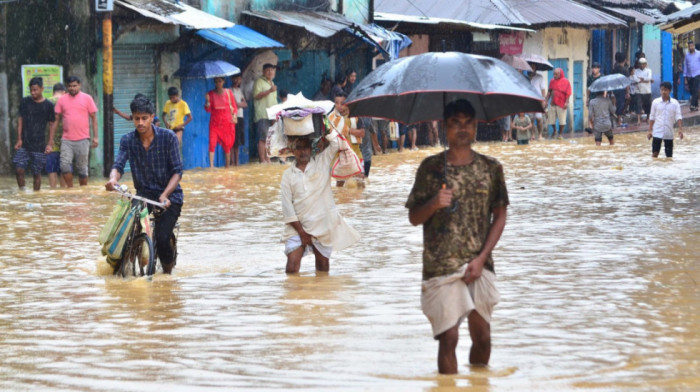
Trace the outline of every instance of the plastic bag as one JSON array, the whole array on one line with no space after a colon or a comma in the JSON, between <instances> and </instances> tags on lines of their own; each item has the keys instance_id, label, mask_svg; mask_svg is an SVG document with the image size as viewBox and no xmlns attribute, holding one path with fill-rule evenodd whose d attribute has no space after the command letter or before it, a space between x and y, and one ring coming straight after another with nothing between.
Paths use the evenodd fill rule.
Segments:
<instances>
[{"instance_id":1,"label":"plastic bag","mask_svg":"<svg viewBox=\"0 0 700 392\"><path fill-rule=\"evenodd\" d=\"M136 219L137 207L132 207L129 211L123 218L120 223L119 226L111 240L105 243L102 249L102 254L113 260L118 260L122 258L122 254L124 249L124 245L133 228L134 219Z\"/></svg>"},{"instance_id":2,"label":"plastic bag","mask_svg":"<svg viewBox=\"0 0 700 392\"><path fill-rule=\"evenodd\" d=\"M338 156L332 167L331 176L337 179L345 179L356 175L363 172L360 160L356 154L351 148L347 140L344 136L339 134L337 137L340 141L340 147L338 152Z\"/></svg>"},{"instance_id":3,"label":"plastic bag","mask_svg":"<svg viewBox=\"0 0 700 392\"><path fill-rule=\"evenodd\" d=\"M111 239L116 231L119 227L122 220L124 216L128 211L129 207L129 201L124 199L119 199L114 207L110 216L104 227L102 229L98 237L98 240L101 245L103 245Z\"/></svg>"},{"instance_id":4,"label":"plastic bag","mask_svg":"<svg viewBox=\"0 0 700 392\"><path fill-rule=\"evenodd\" d=\"M291 150L288 145L288 137L284 134L283 129L282 121L277 121L274 125L269 128L266 143L267 154L271 157L282 157L291 156L292 154Z\"/></svg>"}]
</instances>

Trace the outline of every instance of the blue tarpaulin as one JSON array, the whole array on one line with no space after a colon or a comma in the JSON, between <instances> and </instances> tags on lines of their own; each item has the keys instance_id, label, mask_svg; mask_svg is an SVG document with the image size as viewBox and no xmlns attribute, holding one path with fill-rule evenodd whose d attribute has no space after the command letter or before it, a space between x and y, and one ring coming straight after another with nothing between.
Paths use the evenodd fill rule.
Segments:
<instances>
[{"instance_id":1,"label":"blue tarpaulin","mask_svg":"<svg viewBox=\"0 0 700 392\"><path fill-rule=\"evenodd\" d=\"M229 50L264 48L283 48L284 45L254 30L242 25L237 25L227 28L202 29L197 31L197 34L206 39L219 45L224 47Z\"/></svg>"}]
</instances>

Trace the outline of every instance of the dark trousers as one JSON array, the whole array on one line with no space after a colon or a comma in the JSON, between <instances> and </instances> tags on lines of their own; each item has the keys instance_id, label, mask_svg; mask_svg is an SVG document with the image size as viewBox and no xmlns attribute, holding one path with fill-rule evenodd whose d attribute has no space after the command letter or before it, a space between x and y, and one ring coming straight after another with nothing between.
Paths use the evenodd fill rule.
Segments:
<instances>
[{"instance_id":1,"label":"dark trousers","mask_svg":"<svg viewBox=\"0 0 700 392\"><path fill-rule=\"evenodd\" d=\"M652 142L652 153L659 153L660 151L662 141L663 139L664 148L666 157L672 157L673 153L673 139L664 139L653 137Z\"/></svg>"},{"instance_id":2,"label":"dark trousers","mask_svg":"<svg viewBox=\"0 0 700 392\"><path fill-rule=\"evenodd\" d=\"M700 75L694 77L688 78L689 82L689 87L691 95L691 107L697 107L698 105L698 91L700 88Z\"/></svg>"},{"instance_id":3,"label":"dark trousers","mask_svg":"<svg viewBox=\"0 0 700 392\"><path fill-rule=\"evenodd\" d=\"M161 262L161 265L168 265L172 263L175 256L173 248L171 246L170 239L181 212L182 204L171 204L166 210L160 213L158 219L156 220L154 236L156 244L156 253Z\"/></svg>"}]
</instances>

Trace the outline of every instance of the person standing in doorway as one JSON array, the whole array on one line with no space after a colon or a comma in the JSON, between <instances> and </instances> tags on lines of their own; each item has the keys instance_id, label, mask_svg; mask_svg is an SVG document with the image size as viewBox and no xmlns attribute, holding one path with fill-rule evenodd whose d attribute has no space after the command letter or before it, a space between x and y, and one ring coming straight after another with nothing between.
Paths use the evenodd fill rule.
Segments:
<instances>
[{"instance_id":1,"label":"person standing in doorway","mask_svg":"<svg viewBox=\"0 0 700 392\"><path fill-rule=\"evenodd\" d=\"M55 134L57 123L62 120L63 128L63 134L61 144L60 156L61 162L59 167L68 188L73 187L73 165L79 177L79 183L82 187L88 184L88 163L90 148L96 148L99 144L97 113L97 108L91 96L81 91L81 80L76 76L69 76L67 82L68 94L63 95L57 102L55 106L56 120L52 125L51 133ZM90 122L92 122L93 136L90 135Z\"/></svg>"},{"instance_id":2,"label":"person standing in doorway","mask_svg":"<svg viewBox=\"0 0 700 392\"><path fill-rule=\"evenodd\" d=\"M209 156L210 168L214 168L214 157L217 144L222 146L225 156L225 167L228 168L230 161L230 151L235 142L235 128L237 120L237 108L235 98L232 91L223 87L225 80L221 77L214 78L215 85L215 89L208 92L205 97L205 110L211 114L209 125Z\"/></svg>"},{"instance_id":3,"label":"person standing in doorway","mask_svg":"<svg viewBox=\"0 0 700 392\"><path fill-rule=\"evenodd\" d=\"M572 93L571 83L566 78L561 68L554 69L554 77L550 82L548 92L544 102L551 102L548 112L549 125L553 127L552 137L557 137L562 138L562 132L567 122L567 111L569 98ZM559 127L557 130L557 119L559 123Z\"/></svg>"},{"instance_id":4,"label":"person standing in doorway","mask_svg":"<svg viewBox=\"0 0 700 392\"><path fill-rule=\"evenodd\" d=\"M690 111L698 111L698 99L700 87L700 52L697 51L693 40L688 40L688 51L685 56L683 64L683 74L685 81L685 86L691 94Z\"/></svg>"},{"instance_id":5,"label":"person standing in doorway","mask_svg":"<svg viewBox=\"0 0 700 392\"><path fill-rule=\"evenodd\" d=\"M434 339L439 341L438 358L438 369L441 374L453 374L458 372L456 349L459 339L459 328L462 321L467 319L472 345L468 361L474 366L488 366L491 352L490 322L493 309L499 300L492 252L499 240L504 229L509 201L502 165L495 159L478 153L472 149L476 134L475 110L467 100L459 100L446 105L443 116L445 123L448 148L445 152L428 157L419 165L413 187L405 204L411 225L422 225L424 242L421 305L423 312L431 323Z\"/></svg>"},{"instance_id":6,"label":"person standing in doorway","mask_svg":"<svg viewBox=\"0 0 700 392\"><path fill-rule=\"evenodd\" d=\"M236 131L231 164L235 166L239 165L239 151L240 147L245 145L246 131L244 117L244 109L248 107L248 105L241 88L242 78L242 74L237 74L232 77L233 88L232 88L238 110L237 111L238 120L236 124Z\"/></svg>"},{"instance_id":7,"label":"person standing in doorway","mask_svg":"<svg viewBox=\"0 0 700 392\"><path fill-rule=\"evenodd\" d=\"M634 72L634 79L637 84L637 123L641 122L642 109L647 116L648 117L644 120L648 122L649 118L651 103L651 84L653 83L652 70L648 67L646 58L642 57L638 61L639 67Z\"/></svg>"},{"instance_id":8,"label":"person standing in doorway","mask_svg":"<svg viewBox=\"0 0 700 392\"><path fill-rule=\"evenodd\" d=\"M617 122L617 126L621 128L627 102L630 98L630 86L624 89L614 90L613 92L615 99ZM625 63L627 59L624 53L618 51L615 55L615 65L612 71L613 74L621 74L629 78L630 74L629 69Z\"/></svg>"},{"instance_id":9,"label":"person standing in doorway","mask_svg":"<svg viewBox=\"0 0 700 392\"><path fill-rule=\"evenodd\" d=\"M335 79L335 83L332 88L329 97L331 101L334 101L336 96L342 94L347 97L347 95L344 90L347 83L347 76L342 73L338 73Z\"/></svg>"},{"instance_id":10,"label":"person standing in doorway","mask_svg":"<svg viewBox=\"0 0 700 392\"><path fill-rule=\"evenodd\" d=\"M591 94L590 89L591 84L603 76L600 71L601 67L599 63L596 62L591 65L591 75L588 76L587 81L587 104L590 103L590 102L593 97ZM606 93L605 96L607 95Z\"/></svg>"},{"instance_id":11,"label":"person standing in doorway","mask_svg":"<svg viewBox=\"0 0 700 392\"><path fill-rule=\"evenodd\" d=\"M348 96L349 96L353 89L355 85L357 78L357 73L353 69L350 69L346 70L346 85L344 86L344 90Z\"/></svg>"},{"instance_id":12,"label":"person standing in doorway","mask_svg":"<svg viewBox=\"0 0 700 392\"><path fill-rule=\"evenodd\" d=\"M166 129L170 129L177 135L180 146L182 146L182 136L185 128L193 119L189 106L180 96L178 89L175 87L170 87L168 90L168 94L169 100L164 104L162 116L164 123Z\"/></svg>"},{"instance_id":13,"label":"person standing in doorway","mask_svg":"<svg viewBox=\"0 0 700 392\"><path fill-rule=\"evenodd\" d=\"M660 88L661 96L653 101L649 118L649 129L647 135L648 139L652 139L652 157L657 159L663 140L666 157L671 158L673 154L674 125L678 127L680 140L684 137L682 129L683 122L680 105L676 99L670 97L672 86L670 82L662 82Z\"/></svg>"},{"instance_id":14,"label":"person standing in doorway","mask_svg":"<svg viewBox=\"0 0 700 392\"><path fill-rule=\"evenodd\" d=\"M21 100L19 109L20 115L18 119L18 138L15 148L15 154L12 161L16 168L16 178L19 189L25 189L25 172L31 160L31 165L33 176L33 190L40 191L42 171L46 164L47 155L53 151L53 143L55 118L54 105L43 96L43 79L39 77L34 77L29 81L30 95ZM46 136L47 125L50 130L47 144Z\"/></svg>"},{"instance_id":15,"label":"person standing in doorway","mask_svg":"<svg viewBox=\"0 0 700 392\"><path fill-rule=\"evenodd\" d=\"M53 149L47 156L45 169L48 175L50 188L55 188L59 183L61 188L66 187L65 179L60 175L60 152L61 140L63 132L63 127L60 125L56 127L55 133L53 136ZM53 87L53 95L49 100L55 105L59 98L66 93L66 89L63 83L56 83Z\"/></svg>"},{"instance_id":16,"label":"person standing in doorway","mask_svg":"<svg viewBox=\"0 0 700 392\"><path fill-rule=\"evenodd\" d=\"M268 117L266 109L277 104L277 87L273 81L276 75L276 66L269 63L263 64L263 75L255 81L253 88L254 106L254 116L255 126L258 142L258 151L260 163L270 163L270 159L267 155L266 147L266 143L268 131L272 124Z\"/></svg>"}]
</instances>

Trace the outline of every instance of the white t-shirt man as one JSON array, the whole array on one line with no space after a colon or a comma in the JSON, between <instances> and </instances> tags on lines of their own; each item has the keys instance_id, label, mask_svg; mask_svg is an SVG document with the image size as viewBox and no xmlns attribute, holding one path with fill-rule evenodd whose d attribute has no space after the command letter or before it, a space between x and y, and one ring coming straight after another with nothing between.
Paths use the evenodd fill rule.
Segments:
<instances>
[{"instance_id":1,"label":"white t-shirt man","mask_svg":"<svg viewBox=\"0 0 700 392\"><path fill-rule=\"evenodd\" d=\"M530 81L532 86L538 92L540 96L544 99L548 87L547 83L544 78L539 72L535 72ZM535 119L542 119L543 113L533 113Z\"/></svg>"},{"instance_id":2,"label":"white t-shirt man","mask_svg":"<svg viewBox=\"0 0 700 392\"><path fill-rule=\"evenodd\" d=\"M638 94L651 94L651 89L652 71L648 66L643 69L638 68L634 70L634 79L637 83L636 88ZM643 78L646 82L640 82Z\"/></svg>"}]
</instances>

